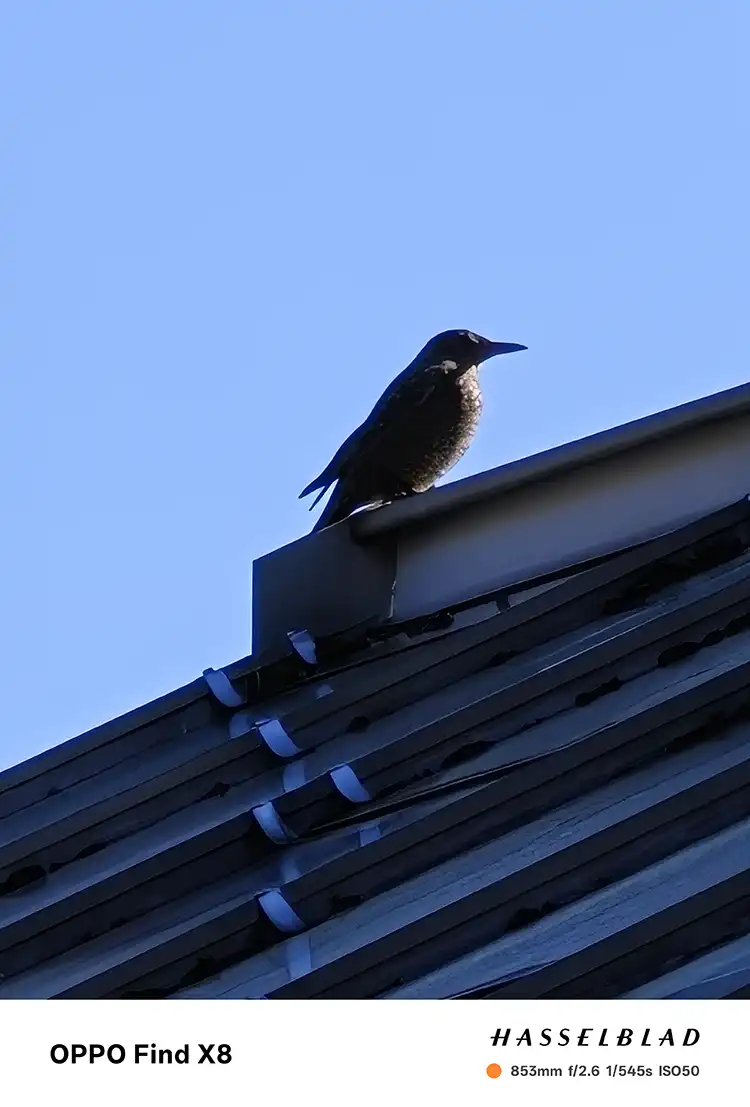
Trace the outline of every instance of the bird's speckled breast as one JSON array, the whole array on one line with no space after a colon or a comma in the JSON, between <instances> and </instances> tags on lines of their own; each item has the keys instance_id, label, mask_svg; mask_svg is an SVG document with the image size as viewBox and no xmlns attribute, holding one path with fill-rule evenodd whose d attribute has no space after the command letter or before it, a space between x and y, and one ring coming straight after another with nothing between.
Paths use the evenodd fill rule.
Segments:
<instances>
[{"instance_id":1,"label":"bird's speckled breast","mask_svg":"<svg viewBox=\"0 0 750 1107\"><path fill-rule=\"evenodd\" d=\"M425 491L459 461L473 440L482 411L482 397L478 372L475 366L458 378L450 378L438 387L415 415L414 430L408 451L409 457L403 457L402 476L416 493Z\"/></svg>"}]
</instances>

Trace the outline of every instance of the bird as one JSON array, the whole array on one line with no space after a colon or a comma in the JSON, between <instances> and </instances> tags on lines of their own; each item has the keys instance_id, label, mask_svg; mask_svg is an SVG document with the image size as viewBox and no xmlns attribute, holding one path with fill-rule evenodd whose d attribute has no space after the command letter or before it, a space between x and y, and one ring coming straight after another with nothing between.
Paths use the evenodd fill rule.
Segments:
<instances>
[{"instance_id":1,"label":"bird","mask_svg":"<svg viewBox=\"0 0 750 1107\"><path fill-rule=\"evenodd\" d=\"M525 345L492 341L469 330L447 330L432 337L407 367L387 387L364 422L345 440L323 471L299 494L301 499L319 490L311 511L332 485L337 486L312 529L312 534L343 520L360 507L374 506L427 491L460 460L473 441L483 406L478 371L482 363L498 355L527 350Z\"/></svg>"}]
</instances>

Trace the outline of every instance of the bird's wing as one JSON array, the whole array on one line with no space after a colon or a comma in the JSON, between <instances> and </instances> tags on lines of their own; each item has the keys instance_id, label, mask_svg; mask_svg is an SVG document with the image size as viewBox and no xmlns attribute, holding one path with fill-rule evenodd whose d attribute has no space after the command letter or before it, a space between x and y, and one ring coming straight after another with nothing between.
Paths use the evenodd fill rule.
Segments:
<instances>
[{"instance_id":1,"label":"bird's wing","mask_svg":"<svg viewBox=\"0 0 750 1107\"><path fill-rule=\"evenodd\" d=\"M299 498L303 498L320 488L319 494L313 502L310 509L312 510L328 489L340 476L347 460L351 455L358 440L366 425L362 424L346 439L322 473L301 492Z\"/></svg>"},{"instance_id":2,"label":"bird's wing","mask_svg":"<svg viewBox=\"0 0 750 1107\"><path fill-rule=\"evenodd\" d=\"M408 424L412 410L424 403L434 390L444 370L442 366L433 366L421 369L418 375L410 375L407 369L393 381L378 400L367 419L346 439L322 473L301 492L299 498L303 498L317 489L321 490L310 508L314 507L332 484L345 475L350 464L366 455L373 444L382 442L383 431L386 427L389 434Z\"/></svg>"}]
</instances>

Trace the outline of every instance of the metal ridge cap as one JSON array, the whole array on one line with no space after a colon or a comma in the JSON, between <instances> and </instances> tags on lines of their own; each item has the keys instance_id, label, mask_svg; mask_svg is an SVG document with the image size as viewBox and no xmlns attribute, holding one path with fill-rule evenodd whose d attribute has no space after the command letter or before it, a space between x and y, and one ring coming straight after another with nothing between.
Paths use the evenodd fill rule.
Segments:
<instances>
[{"instance_id":1,"label":"metal ridge cap","mask_svg":"<svg viewBox=\"0 0 750 1107\"><path fill-rule=\"evenodd\" d=\"M636 447L659 438L665 438L684 430L742 413L750 408L750 381L626 423L459 480L418 495L400 500L376 509L355 514L350 521L353 538L366 539L414 525L514 489Z\"/></svg>"}]
</instances>

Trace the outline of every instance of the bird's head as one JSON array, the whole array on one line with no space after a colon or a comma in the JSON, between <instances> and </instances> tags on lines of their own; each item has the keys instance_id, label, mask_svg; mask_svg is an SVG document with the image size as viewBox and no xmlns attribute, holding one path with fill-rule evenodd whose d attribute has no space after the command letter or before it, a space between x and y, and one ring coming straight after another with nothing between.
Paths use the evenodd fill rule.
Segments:
<instances>
[{"instance_id":1,"label":"bird's head","mask_svg":"<svg viewBox=\"0 0 750 1107\"><path fill-rule=\"evenodd\" d=\"M423 352L431 361L439 362L447 360L456 362L459 367L477 365L495 356L527 349L527 347L516 343L494 342L468 330L449 330L435 336L426 345Z\"/></svg>"}]
</instances>

